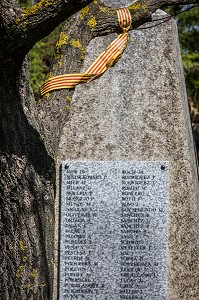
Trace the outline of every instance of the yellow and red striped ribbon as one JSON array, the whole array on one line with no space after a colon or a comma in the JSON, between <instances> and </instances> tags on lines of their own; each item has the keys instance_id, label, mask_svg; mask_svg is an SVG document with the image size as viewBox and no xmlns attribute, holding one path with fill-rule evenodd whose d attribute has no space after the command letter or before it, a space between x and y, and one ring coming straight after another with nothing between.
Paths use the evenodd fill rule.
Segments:
<instances>
[{"instance_id":1,"label":"yellow and red striped ribbon","mask_svg":"<svg viewBox=\"0 0 199 300\"><path fill-rule=\"evenodd\" d=\"M90 81L101 75L110 67L115 63L116 63L121 56L129 41L128 33L127 32L131 25L131 16L130 11L126 8L118 8L117 12L119 24L123 31L123 33L118 36L108 47L104 52L99 55L99 56L94 62L86 71L84 74L77 74L79 73L71 74L66 74L57 76L50 78L42 85L41 90L41 95L43 95L54 90L66 88L74 88L76 85Z\"/></svg>"}]
</instances>

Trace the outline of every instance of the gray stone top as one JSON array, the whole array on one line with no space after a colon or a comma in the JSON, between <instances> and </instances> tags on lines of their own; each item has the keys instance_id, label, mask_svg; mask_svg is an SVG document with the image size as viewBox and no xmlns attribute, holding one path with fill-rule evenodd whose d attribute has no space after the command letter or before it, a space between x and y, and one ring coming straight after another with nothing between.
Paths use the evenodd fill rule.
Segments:
<instances>
[{"instance_id":1,"label":"gray stone top","mask_svg":"<svg viewBox=\"0 0 199 300\"><path fill-rule=\"evenodd\" d=\"M122 7L126 7L134 3L137 0L103 0L102 2L108 6L117 8Z\"/></svg>"}]
</instances>

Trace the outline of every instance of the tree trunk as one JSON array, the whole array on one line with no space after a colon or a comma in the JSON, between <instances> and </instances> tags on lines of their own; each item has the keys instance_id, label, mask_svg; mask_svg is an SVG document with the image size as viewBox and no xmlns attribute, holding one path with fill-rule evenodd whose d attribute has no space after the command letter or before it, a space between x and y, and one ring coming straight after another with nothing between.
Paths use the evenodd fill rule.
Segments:
<instances>
[{"instance_id":1,"label":"tree trunk","mask_svg":"<svg viewBox=\"0 0 199 300\"><path fill-rule=\"evenodd\" d=\"M28 85L28 59L23 62L23 67L17 69L7 66L1 74L0 103L0 141L0 166L1 172L0 177L1 221L1 239L0 243L1 247L0 258L1 298L6 300L11 299L51 299L52 290L54 238L53 228L54 216L54 209L53 204L54 198L53 183L54 185L55 164L52 158L49 156L39 133L39 127L36 117L36 107L32 96L32 92Z\"/></svg>"}]
</instances>

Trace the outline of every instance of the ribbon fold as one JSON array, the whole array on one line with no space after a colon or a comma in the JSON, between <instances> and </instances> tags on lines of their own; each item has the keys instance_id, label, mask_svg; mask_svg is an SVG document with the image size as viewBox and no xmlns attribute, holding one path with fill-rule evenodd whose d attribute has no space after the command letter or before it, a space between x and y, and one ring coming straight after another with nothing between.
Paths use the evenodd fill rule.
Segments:
<instances>
[{"instance_id":1,"label":"ribbon fold","mask_svg":"<svg viewBox=\"0 0 199 300\"><path fill-rule=\"evenodd\" d=\"M119 24L122 29L123 33L118 36L107 48L104 52L102 52L89 68L88 68L84 74L77 74L79 73L71 74L66 74L53 77L45 81L41 88L41 95L43 95L54 90L66 88L73 88L77 85L83 83L89 82L94 79L102 75L106 70L112 66L118 61L126 47L129 41L128 33L127 33L131 25L131 16L130 11L126 8L118 8L117 12Z\"/></svg>"}]
</instances>

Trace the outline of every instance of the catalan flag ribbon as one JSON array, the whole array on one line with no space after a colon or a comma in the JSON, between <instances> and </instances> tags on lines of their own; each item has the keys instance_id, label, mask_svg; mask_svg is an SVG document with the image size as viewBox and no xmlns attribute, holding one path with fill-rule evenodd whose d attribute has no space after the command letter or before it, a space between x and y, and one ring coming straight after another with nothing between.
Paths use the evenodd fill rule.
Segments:
<instances>
[{"instance_id":1,"label":"catalan flag ribbon","mask_svg":"<svg viewBox=\"0 0 199 300\"><path fill-rule=\"evenodd\" d=\"M103 74L105 71L118 61L126 47L129 41L128 33L127 33L131 25L131 16L130 11L126 8L118 8L117 12L119 24L123 31L123 33L118 36L108 47L105 51L100 54L99 56L87 70L84 74L77 74L79 73L71 74L66 74L57 76L50 78L46 81L44 83L41 88L41 95L43 95L54 90L66 88L73 88L79 84L88 82Z\"/></svg>"}]
</instances>

